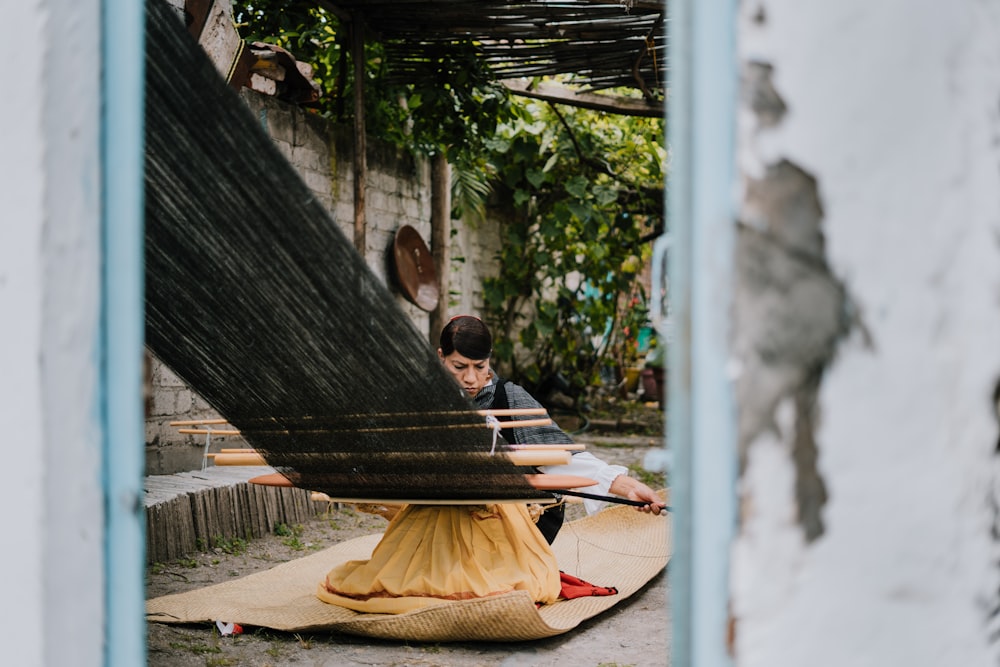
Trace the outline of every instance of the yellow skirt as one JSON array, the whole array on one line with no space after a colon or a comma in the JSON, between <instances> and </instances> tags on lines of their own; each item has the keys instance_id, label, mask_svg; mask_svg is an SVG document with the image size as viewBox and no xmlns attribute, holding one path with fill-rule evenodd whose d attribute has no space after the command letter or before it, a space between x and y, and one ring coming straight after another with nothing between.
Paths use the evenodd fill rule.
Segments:
<instances>
[{"instance_id":1,"label":"yellow skirt","mask_svg":"<svg viewBox=\"0 0 1000 667\"><path fill-rule=\"evenodd\" d=\"M506 504L458 506L410 505L403 508L388 525L385 534L367 561L349 561L334 568L319 585L317 595L322 601L361 612L376 613L400 613L452 600L486 597L521 590L528 591L537 603L553 603L560 594L559 570L554 554L531 520L525 505L517 503Z\"/></svg>"}]
</instances>

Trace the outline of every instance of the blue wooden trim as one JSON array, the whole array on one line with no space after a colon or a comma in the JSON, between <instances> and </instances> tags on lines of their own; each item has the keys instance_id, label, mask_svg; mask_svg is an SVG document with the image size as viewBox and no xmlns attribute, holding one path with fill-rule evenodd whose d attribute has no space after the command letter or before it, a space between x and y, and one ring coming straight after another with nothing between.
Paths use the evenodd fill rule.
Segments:
<instances>
[{"instance_id":1,"label":"blue wooden trim","mask_svg":"<svg viewBox=\"0 0 1000 667\"><path fill-rule=\"evenodd\" d=\"M672 664L676 667L732 665L725 642L729 599L729 553L735 532L736 422L731 385L727 372L733 236L737 91L736 24L737 6L734 0L680 0L671 3L669 139L672 155L668 205L669 231L672 237L669 273L674 340L669 352L668 441L674 453L674 468L671 477L675 550L671 564Z\"/></svg>"},{"instance_id":2,"label":"blue wooden trim","mask_svg":"<svg viewBox=\"0 0 1000 667\"><path fill-rule=\"evenodd\" d=\"M142 364L144 347L143 242L143 113L145 3L133 0L103 0L101 7L102 116L101 123L102 241L103 272L102 276L101 369L105 518L106 643L105 664L111 667L134 667L146 664L144 592L145 536L143 494L144 448L144 425L142 391Z\"/></svg>"},{"instance_id":3,"label":"blue wooden trim","mask_svg":"<svg viewBox=\"0 0 1000 667\"><path fill-rule=\"evenodd\" d=\"M692 4L690 0L669 2L669 90L667 130L671 159L667 188L667 233L671 235L668 272L672 340L667 351L667 399L666 404L667 444L673 455L669 480L673 513L673 553L669 567L671 608L673 623L671 635L671 663L677 667L692 665L692 607L694 558L692 550L691 389L691 241L692 107L692 63L690 55Z\"/></svg>"}]
</instances>

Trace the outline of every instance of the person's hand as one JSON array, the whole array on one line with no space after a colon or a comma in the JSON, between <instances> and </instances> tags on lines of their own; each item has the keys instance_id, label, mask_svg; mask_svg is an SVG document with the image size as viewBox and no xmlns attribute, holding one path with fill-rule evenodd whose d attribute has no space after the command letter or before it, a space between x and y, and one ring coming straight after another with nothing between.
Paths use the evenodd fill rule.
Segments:
<instances>
[{"instance_id":1,"label":"person's hand","mask_svg":"<svg viewBox=\"0 0 1000 667\"><path fill-rule=\"evenodd\" d=\"M657 493L645 484L626 475L618 475L608 489L612 494L624 497L630 500L647 503L636 507L637 511L659 515L666 506Z\"/></svg>"},{"instance_id":2,"label":"person's hand","mask_svg":"<svg viewBox=\"0 0 1000 667\"><path fill-rule=\"evenodd\" d=\"M635 506L637 511L659 515L664 509L666 505L655 492L643 483L639 488L633 489L628 492L626 496L628 499L647 503L646 505L640 506Z\"/></svg>"}]
</instances>

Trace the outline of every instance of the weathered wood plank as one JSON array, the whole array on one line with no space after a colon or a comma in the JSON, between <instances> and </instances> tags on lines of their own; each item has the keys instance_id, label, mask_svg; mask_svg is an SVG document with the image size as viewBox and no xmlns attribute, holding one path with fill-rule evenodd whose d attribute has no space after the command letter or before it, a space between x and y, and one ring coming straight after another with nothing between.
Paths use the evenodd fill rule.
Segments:
<instances>
[{"instance_id":1,"label":"weathered wood plank","mask_svg":"<svg viewBox=\"0 0 1000 667\"><path fill-rule=\"evenodd\" d=\"M247 480L270 469L257 467L249 469L209 467L205 470L166 476L146 477L146 558L148 563L172 561L189 555L200 549L213 547L219 539L230 540L237 538L249 540L271 533L278 522L291 525L305 521L318 511L308 492L302 489L266 487L249 484Z\"/></svg>"}]
</instances>

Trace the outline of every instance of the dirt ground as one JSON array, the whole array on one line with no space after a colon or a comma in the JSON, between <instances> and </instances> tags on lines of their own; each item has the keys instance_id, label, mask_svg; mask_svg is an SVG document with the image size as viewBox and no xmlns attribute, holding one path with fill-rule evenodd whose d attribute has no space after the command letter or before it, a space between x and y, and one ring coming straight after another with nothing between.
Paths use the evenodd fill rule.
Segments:
<instances>
[{"instance_id":1,"label":"dirt ground","mask_svg":"<svg viewBox=\"0 0 1000 667\"><path fill-rule=\"evenodd\" d=\"M331 633L293 634L249 627L243 635L221 636L214 625L173 625L154 623L148 625L148 664L153 667L277 666L281 665L431 667L443 666L562 667L663 667L669 664L670 616L668 577L663 572L633 596L569 632L549 639L515 643L430 643L385 641ZM248 542L238 540L214 545L210 550L175 562L153 565L147 569L147 598L203 587L263 570L326 548L344 540L383 531L387 521L377 516L358 512L350 505L332 506L304 525L278 527L274 534ZM588 443L588 450L609 462L630 466L636 474L655 487L664 485L662 478L647 475L641 465L651 446L660 446L660 439L635 436L578 435L576 440ZM581 506L571 507L567 518L583 516Z\"/></svg>"}]
</instances>

